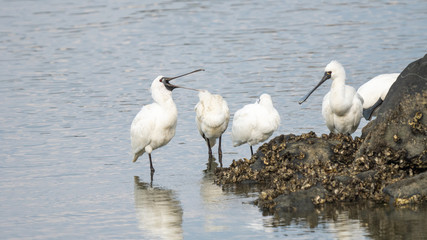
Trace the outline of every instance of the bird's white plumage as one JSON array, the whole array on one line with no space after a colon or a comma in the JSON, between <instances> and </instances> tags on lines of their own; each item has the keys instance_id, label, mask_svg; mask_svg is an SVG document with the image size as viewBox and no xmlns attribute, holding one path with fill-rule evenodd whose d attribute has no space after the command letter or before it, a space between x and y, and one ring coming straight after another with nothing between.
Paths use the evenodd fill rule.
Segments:
<instances>
[{"instance_id":1,"label":"bird's white plumage","mask_svg":"<svg viewBox=\"0 0 427 240\"><path fill-rule=\"evenodd\" d=\"M199 101L195 107L196 116L195 120L200 134L209 140L210 147L214 146L216 142L216 139L220 137L224 133L227 128L229 121L230 114L229 113L229 109L227 103L220 95L212 94L205 90L201 90L198 95L199 97Z\"/></svg>"},{"instance_id":2,"label":"bird's white plumage","mask_svg":"<svg viewBox=\"0 0 427 240\"><path fill-rule=\"evenodd\" d=\"M346 76L343 66L338 61L332 61L325 67L325 72L331 72L331 76L332 82L330 91L324 96L322 106L322 114L326 122L326 124L329 130L334 133L339 133L350 134L356 131L362 117L363 103L363 99L356 91L353 87L345 84Z\"/></svg>"},{"instance_id":3,"label":"bird's white plumage","mask_svg":"<svg viewBox=\"0 0 427 240\"><path fill-rule=\"evenodd\" d=\"M262 94L257 102L253 104L249 104L238 110L234 115L232 127L232 136L233 146L238 146L247 143L251 146L264 141L268 139L278 127L280 123L280 116L276 109L275 109L270 95L266 94Z\"/></svg>"},{"instance_id":4,"label":"bird's white plumage","mask_svg":"<svg viewBox=\"0 0 427 240\"><path fill-rule=\"evenodd\" d=\"M131 144L134 157L134 162L145 152L150 153L154 150L165 145L174 137L177 120L177 109L172 97L172 92L165 87L161 80L164 76L159 76L151 83L151 89L152 97L155 102L151 104L144 106L136 116L131 125Z\"/></svg>"},{"instance_id":5,"label":"bird's white plumage","mask_svg":"<svg viewBox=\"0 0 427 240\"><path fill-rule=\"evenodd\" d=\"M363 106L364 109L367 109L373 106L379 99L384 100L390 88L397 79L400 73L393 73L391 74L382 74L375 77L368 81L358 88L357 93L362 97L364 101ZM372 114L376 116L376 111Z\"/></svg>"}]
</instances>

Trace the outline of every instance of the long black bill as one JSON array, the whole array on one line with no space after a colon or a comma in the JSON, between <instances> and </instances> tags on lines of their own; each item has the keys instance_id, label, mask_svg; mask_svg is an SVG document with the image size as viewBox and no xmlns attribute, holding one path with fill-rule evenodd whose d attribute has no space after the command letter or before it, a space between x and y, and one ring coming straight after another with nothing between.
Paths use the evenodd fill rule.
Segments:
<instances>
[{"instance_id":1,"label":"long black bill","mask_svg":"<svg viewBox=\"0 0 427 240\"><path fill-rule=\"evenodd\" d=\"M198 91L200 90L196 89L180 86L169 83L169 81L173 80L174 79L178 78L194 73L201 71L206 71L203 69L197 69L197 70L174 77L170 78L169 77L165 77L163 78L163 82L166 88L171 91L176 88L181 88L191 90Z\"/></svg>"},{"instance_id":2,"label":"long black bill","mask_svg":"<svg viewBox=\"0 0 427 240\"><path fill-rule=\"evenodd\" d=\"M174 79L182 77L187 75L201 71L206 71L203 69L198 69L196 70L195 70L191 72L180 75L175 77L169 78L166 79L169 81L170 81Z\"/></svg>"},{"instance_id":3,"label":"long black bill","mask_svg":"<svg viewBox=\"0 0 427 240\"><path fill-rule=\"evenodd\" d=\"M331 73L329 72L325 72L324 76L323 77L319 83L307 94L298 101L299 104L301 104L306 101L311 94L322 84L328 79L331 78Z\"/></svg>"}]
</instances>

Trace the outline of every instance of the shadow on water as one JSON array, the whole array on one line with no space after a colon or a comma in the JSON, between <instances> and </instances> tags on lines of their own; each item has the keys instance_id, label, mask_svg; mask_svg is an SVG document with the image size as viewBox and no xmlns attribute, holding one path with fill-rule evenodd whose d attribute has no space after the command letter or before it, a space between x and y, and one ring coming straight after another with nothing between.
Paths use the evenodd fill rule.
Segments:
<instances>
[{"instance_id":1,"label":"shadow on water","mask_svg":"<svg viewBox=\"0 0 427 240\"><path fill-rule=\"evenodd\" d=\"M172 190L155 187L148 183L140 182L139 177L135 175L134 180L134 192L136 213L139 223L138 227L146 234L151 237L157 239L183 239L182 220L183 222L183 210L179 201L177 200L176 193Z\"/></svg>"}]
</instances>

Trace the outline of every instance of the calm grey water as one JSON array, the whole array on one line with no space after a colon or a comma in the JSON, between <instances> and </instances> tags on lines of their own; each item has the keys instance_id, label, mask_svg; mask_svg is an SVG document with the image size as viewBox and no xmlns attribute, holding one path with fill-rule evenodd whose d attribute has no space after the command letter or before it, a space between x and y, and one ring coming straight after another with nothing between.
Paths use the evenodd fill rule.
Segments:
<instances>
[{"instance_id":1,"label":"calm grey water","mask_svg":"<svg viewBox=\"0 0 427 240\"><path fill-rule=\"evenodd\" d=\"M227 100L232 113L265 92L270 94L281 117L281 126L274 135L314 131L319 135L328 131L321 116L321 99L331 85L322 86L302 107L296 102L321 79L325 65L335 58L346 67L349 84L356 88L369 79L381 73L401 72L409 63L426 54L427 1L327 1L318 2L308 1L288 2L276 0L258 1L227 0L211 1L100 1L53 1L1 0L0 19L0 230L2 239L208 239L291 238L296 239L329 238L420 238L426 234L425 225L426 208L393 209L388 207L376 208L359 206L334 208L329 211L284 217L265 216L249 202L258 196L255 191L234 189L223 190L212 183L212 176L204 171L216 163L208 163L207 149L196 128L193 109L198 100L196 93L178 88L173 93L179 112L176 136L169 144L153 153L155 172L153 187L149 186L149 166L146 154L134 165L130 149L129 130L131 122L143 104L151 104L150 83L158 75L172 76L199 68L207 70L178 80L181 85L207 89L214 93L219 93ZM233 160L249 156L249 147L232 148L230 135L231 121L223 139L224 163L227 167ZM355 137L366 123L362 121Z\"/></svg>"}]
</instances>

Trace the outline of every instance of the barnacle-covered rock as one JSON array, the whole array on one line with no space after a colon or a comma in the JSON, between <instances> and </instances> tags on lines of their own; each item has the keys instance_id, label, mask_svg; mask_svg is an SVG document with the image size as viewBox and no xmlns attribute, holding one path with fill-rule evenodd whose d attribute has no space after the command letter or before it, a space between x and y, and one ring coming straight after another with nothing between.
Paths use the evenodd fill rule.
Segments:
<instances>
[{"instance_id":1,"label":"barnacle-covered rock","mask_svg":"<svg viewBox=\"0 0 427 240\"><path fill-rule=\"evenodd\" d=\"M416 203L421 201L425 201L427 197L427 172L422 173L415 176L410 177L394 183L385 187L383 191L386 195L390 196L390 201L396 205L403 205L409 203Z\"/></svg>"}]
</instances>

